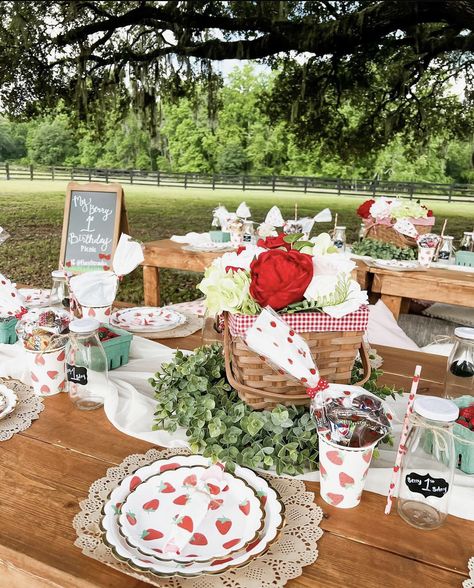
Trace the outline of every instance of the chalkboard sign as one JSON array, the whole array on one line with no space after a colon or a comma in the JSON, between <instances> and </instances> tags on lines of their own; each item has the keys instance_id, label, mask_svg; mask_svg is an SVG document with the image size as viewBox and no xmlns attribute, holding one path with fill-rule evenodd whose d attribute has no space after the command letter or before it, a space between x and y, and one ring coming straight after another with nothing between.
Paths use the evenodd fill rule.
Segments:
<instances>
[{"instance_id":1,"label":"chalkboard sign","mask_svg":"<svg viewBox=\"0 0 474 588\"><path fill-rule=\"evenodd\" d=\"M444 478L432 478L429 474L421 475L413 472L406 475L405 481L407 486L412 492L421 494L426 498L430 496L441 498L448 492L449 484Z\"/></svg>"},{"instance_id":2,"label":"chalkboard sign","mask_svg":"<svg viewBox=\"0 0 474 588\"><path fill-rule=\"evenodd\" d=\"M67 381L75 383L81 385L88 385L88 373L87 368L83 367L76 366L66 363Z\"/></svg>"},{"instance_id":3,"label":"chalkboard sign","mask_svg":"<svg viewBox=\"0 0 474 588\"><path fill-rule=\"evenodd\" d=\"M91 183L82 185L72 182L68 184L65 205L60 260L60 265L73 272L81 272L95 270L110 270L112 257L120 235L120 227L124 224L122 217L125 213L123 202L123 190L119 184L111 184Z\"/></svg>"}]
</instances>

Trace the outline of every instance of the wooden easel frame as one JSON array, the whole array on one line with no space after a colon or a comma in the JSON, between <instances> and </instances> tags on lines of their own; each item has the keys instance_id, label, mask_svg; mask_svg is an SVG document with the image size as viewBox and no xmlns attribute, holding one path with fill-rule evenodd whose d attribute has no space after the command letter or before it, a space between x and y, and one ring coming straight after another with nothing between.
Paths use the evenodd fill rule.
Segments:
<instances>
[{"instance_id":1,"label":"wooden easel frame","mask_svg":"<svg viewBox=\"0 0 474 588\"><path fill-rule=\"evenodd\" d=\"M59 267L64 267L67 244L69 222L72 194L73 191L115 193L117 201L112 248L112 256L115 251L119 239L122 232L129 233L129 226L127 212L125 204L124 193L122 186L117 183L107 183L93 182L82 184L75 182L69 182L66 191L66 197L64 209L62 234L60 252Z\"/></svg>"}]
</instances>

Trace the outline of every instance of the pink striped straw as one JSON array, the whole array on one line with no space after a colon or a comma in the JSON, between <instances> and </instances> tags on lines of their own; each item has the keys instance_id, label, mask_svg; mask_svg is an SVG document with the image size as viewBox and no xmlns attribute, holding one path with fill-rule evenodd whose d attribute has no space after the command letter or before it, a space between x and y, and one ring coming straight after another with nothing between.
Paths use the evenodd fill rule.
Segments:
<instances>
[{"instance_id":1,"label":"pink striped straw","mask_svg":"<svg viewBox=\"0 0 474 588\"><path fill-rule=\"evenodd\" d=\"M399 474L402 457L406 450L406 443L409 431L409 421L410 417L413 412L413 406L420 378L422 367L418 364L415 369L410 392L401 435L395 463L393 469L391 482L389 488L385 510L385 514L390 514L392 505L392 500Z\"/></svg>"}]
</instances>

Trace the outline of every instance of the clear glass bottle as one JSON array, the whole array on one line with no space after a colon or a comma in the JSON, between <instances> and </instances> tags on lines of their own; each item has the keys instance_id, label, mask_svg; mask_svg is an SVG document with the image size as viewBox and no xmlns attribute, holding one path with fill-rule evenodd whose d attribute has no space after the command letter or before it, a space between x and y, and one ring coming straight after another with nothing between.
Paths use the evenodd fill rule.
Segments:
<instances>
[{"instance_id":1,"label":"clear glass bottle","mask_svg":"<svg viewBox=\"0 0 474 588\"><path fill-rule=\"evenodd\" d=\"M52 286L50 296L50 306L57 307L62 307L69 310L70 306L70 295L68 283L68 278L70 274L61 270L54 270L52 273Z\"/></svg>"},{"instance_id":2,"label":"clear glass bottle","mask_svg":"<svg viewBox=\"0 0 474 588\"><path fill-rule=\"evenodd\" d=\"M420 396L415 399L414 410L411 420L411 428L407 440L405 453L402 458L398 489L397 509L402 519L412 526L422 529L435 529L442 525L448 513L449 503L456 463L454 443L452 432L453 425L459 413L458 407L451 400L430 396Z\"/></svg>"},{"instance_id":3,"label":"clear glass bottle","mask_svg":"<svg viewBox=\"0 0 474 588\"><path fill-rule=\"evenodd\" d=\"M360 228L358 234L358 240L359 242L363 240L365 237L366 228L364 223L361 223Z\"/></svg>"},{"instance_id":4,"label":"clear glass bottle","mask_svg":"<svg viewBox=\"0 0 474 588\"><path fill-rule=\"evenodd\" d=\"M470 396L474 396L474 328L464 327L460 327L455 329L454 333L455 337L455 343L448 359L445 383L445 397L453 399L466 395Z\"/></svg>"},{"instance_id":5,"label":"clear glass bottle","mask_svg":"<svg viewBox=\"0 0 474 588\"><path fill-rule=\"evenodd\" d=\"M68 389L72 403L81 410L92 410L102 406L108 387L108 379L107 358L103 347L98 335L99 322L94 319L87 318L73 320L69 325L70 335L66 355L66 370Z\"/></svg>"},{"instance_id":6,"label":"clear glass bottle","mask_svg":"<svg viewBox=\"0 0 474 588\"><path fill-rule=\"evenodd\" d=\"M459 250L462 251L473 251L473 245L474 247L473 238L473 233L471 232L464 232L460 243Z\"/></svg>"},{"instance_id":7,"label":"clear glass bottle","mask_svg":"<svg viewBox=\"0 0 474 588\"><path fill-rule=\"evenodd\" d=\"M346 226L336 226L334 230L333 245L342 252L346 251L345 250L346 242Z\"/></svg>"},{"instance_id":8,"label":"clear glass bottle","mask_svg":"<svg viewBox=\"0 0 474 588\"><path fill-rule=\"evenodd\" d=\"M255 230L253 225L253 221L247 220L245 220L243 224L243 228L242 243L243 245L250 244L254 244L256 241L255 234Z\"/></svg>"},{"instance_id":9,"label":"clear glass bottle","mask_svg":"<svg viewBox=\"0 0 474 588\"><path fill-rule=\"evenodd\" d=\"M453 236L444 236L441 242L437 257L439 261L446 263L454 263L454 257Z\"/></svg>"}]
</instances>

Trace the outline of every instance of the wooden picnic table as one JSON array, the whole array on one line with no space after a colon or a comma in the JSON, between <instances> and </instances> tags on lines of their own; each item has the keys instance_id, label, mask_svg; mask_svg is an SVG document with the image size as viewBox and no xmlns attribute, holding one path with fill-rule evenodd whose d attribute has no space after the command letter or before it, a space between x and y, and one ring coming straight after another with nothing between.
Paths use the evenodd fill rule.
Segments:
<instances>
[{"instance_id":1,"label":"wooden picnic table","mask_svg":"<svg viewBox=\"0 0 474 588\"><path fill-rule=\"evenodd\" d=\"M363 260L357 260L357 278L362 287L368 290L372 297L380 297L397 319L401 312L407 310L409 299L419 299L474 307L474 274L451 270L430 268L426 271L404 272L386 270L367 265ZM195 252L185 250L182 245L175 243L168 239L145 243L145 258L143 264L144 294L145 305L160 306L159 277L159 268L165 268L201 272L223 253L215 252Z\"/></svg>"},{"instance_id":2,"label":"wooden picnic table","mask_svg":"<svg viewBox=\"0 0 474 588\"><path fill-rule=\"evenodd\" d=\"M110 588L145 588L148 584L135 580L83 555L73 544L76 537L71 521L78 510L78 502L86 497L91 482L105 475L106 469L119 463L129 454L147 452L151 444L126 435L114 428L101 409L94 411L77 411L66 394L45 399L45 410L29 429L0 444L0 587L11 588ZM315 500L326 514L321 523L324 534L318 543L319 557L315 564L304 568L302 576L288 583L288 588L309 588L315 586L330 588L350 587L379 588L458 588L467 576L467 561L474 551L472 540L474 523L450 515L443 527L435 531L422 531L407 525L397 516L396 507L388 517L383 514L386 497L365 491L360 507L350 510L337 509L325 503L319 496L319 484L308 482L306 487L315 493ZM407 370L424 355L379 347L379 352L386 353L386 367L394 371L386 377L402 384L407 383L408 373L397 379L397 373ZM445 358L427 355L425 364L427 380L420 383L421 392L436 392L440 387L439 379L444 371ZM162 342L172 347L193 348L200 343L200 334L183 339L168 339Z\"/></svg>"},{"instance_id":3,"label":"wooden picnic table","mask_svg":"<svg viewBox=\"0 0 474 588\"><path fill-rule=\"evenodd\" d=\"M400 313L408 310L408 304L411 298L458 305L474 308L474 272L464 272L432 267L425 271L415 271L411 272L393 271L368 265L363 260L357 260L357 267L358 280L362 287L368 290L371 295L379 295L385 304L392 312L397 320Z\"/></svg>"}]
</instances>

